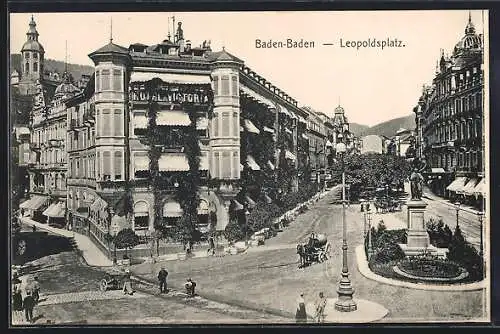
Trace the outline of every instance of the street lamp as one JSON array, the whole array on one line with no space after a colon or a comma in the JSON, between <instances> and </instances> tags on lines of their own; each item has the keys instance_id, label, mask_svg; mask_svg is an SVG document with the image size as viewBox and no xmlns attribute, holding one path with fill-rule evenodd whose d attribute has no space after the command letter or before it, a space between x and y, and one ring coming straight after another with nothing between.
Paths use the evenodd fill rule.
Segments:
<instances>
[{"instance_id":1,"label":"street lamp","mask_svg":"<svg viewBox=\"0 0 500 334\"><path fill-rule=\"evenodd\" d=\"M459 227L459 218L460 204L461 206L460 202L457 201L455 204L456 208L456 229L460 228Z\"/></svg>"},{"instance_id":2,"label":"street lamp","mask_svg":"<svg viewBox=\"0 0 500 334\"><path fill-rule=\"evenodd\" d=\"M251 213L247 210L245 210L245 246L249 245L248 244L248 217L250 214Z\"/></svg>"},{"instance_id":3,"label":"street lamp","mask_svg":"<svg viewBox=\"0 0 500 334\"><path fill-rule=\"evenodd\" d=\"M368 216L368 260L369 262L373 254L372 242L371 235L371 222L372 218L371 216L372 212L370 207L367 214Z\"/></svg>"},{"instance_id":4,"label":"street lamp","mask_svg":"<svg viewBox=\"0 0 500 334\"><path fill-rule=\"evenodd\" d=\"M484 253L483 244L483 212L477 212L478 217L480 226L480 247L479 254L482 258L483 256L483 251Z\"/></svg>"},{"instance_id":5,"label":"street lamp","mask_svg":"<svg viewBox=\"0 0 500 334\"><path fill-rule=\"evenodd\" d=\"M354 290L349 279L349 274L347 260L347 251L348 247L347 243L346 222L346 198L345 176L344 155L346 151L346 145L342 142L338 142L336 148L337 153L340 153L342 164L342 215L343 231L342 254L342 267L341 278L337 290L338 298L335 304L335 310L342 312L349 312L357 310L357 306L352 297L354 293Z\"/></svg>"}]
</instances>

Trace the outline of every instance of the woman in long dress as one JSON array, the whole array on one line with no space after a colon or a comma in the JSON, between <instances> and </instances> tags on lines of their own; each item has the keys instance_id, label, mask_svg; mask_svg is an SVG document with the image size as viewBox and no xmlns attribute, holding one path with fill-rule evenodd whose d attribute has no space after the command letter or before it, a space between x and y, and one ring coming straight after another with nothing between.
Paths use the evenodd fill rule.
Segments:
<instances>
[{"instance_id":1,"label":"woman in long dress","mask_svg":"<svg viewBox=\"0 0 500 334\"><path fill-rule=\"evenodd\" d=\"M13 286L12 293L13 293L12 298L12 323L15 324L19 324L22 322L23 318L23 297L21 291L21 282L18 278L14 278L12 282Z\"/></svg>"},{"instance_id":2,"label":"woman in long dress","mask_svg":"<svg viewBox=\"0 0 500 334\"><path fill-rule=\"evenodd\" d=\"M295 316L297 324L298 323L303 323L307 322L307 316L305 304L304 296L303 292L298 299L297 302L296 316Z\"/></svg>"}]
</instances>

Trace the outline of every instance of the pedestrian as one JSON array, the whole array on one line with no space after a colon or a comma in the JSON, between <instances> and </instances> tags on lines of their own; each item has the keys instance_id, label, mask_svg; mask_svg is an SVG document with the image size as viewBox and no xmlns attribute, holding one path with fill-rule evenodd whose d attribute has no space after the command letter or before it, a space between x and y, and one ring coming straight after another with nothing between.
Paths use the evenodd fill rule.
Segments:
<instances>
[{"instance_id":1,"label":"pedestrian","mask_svg":"<svg viewBox=\"0 0 500 334\"><path fill-rule=\"evenodd\" d=\"M168 293L167 284L168 271L163 267L161 267L161 269L158 274L159 285L160 293Z\"/></svg>"},{"instance_id":2,"label":"pedestrian","mask_svg":"<svg viewBox=\"0 0 500 334\"><path fill-rule=\"evenodd\" d=\"M304 296L303 292L298 299L297 302L296 316L295 316L297 324L298 323L303 323L307 322L307 317L305 303Z\"/></svg>"},{"instance_id":3,"label":"pedestrian","mask_svg":"<svg viewBox=\"0 0 500 334\"><path fill-rule=\"evenodd\" d=\"M133 295L134 292L131 285L131 275L129 270L127 269L125 274L124 281L123 292L124 294Z\"/></svg>"},{"instance_id":4,"label":"pedestrian","mask_svg":"<svg viewBox=\"0 0 500 334\"><path fill-rule=\"evenodd\" d=\"M196 283L190 278L188 278L185 284L186 292L189 298L190 297L194 297L195 295L195 291Z\"/></svg>"},{"instance_id":5,"label":"pedestrian","mask_svg":"<svg viewBox=\"0 0 500 334\"><path fill-rule=\"evenodd\" d=\"M25 317L27 322L32 323L33 323L34 319L33 318L33 311L35 304L32 294L32 291L29 289L26 290L26 295L23 301L23 305L25 312Z\"/></svg>"},{"instance_id":6,"label":"pedestrian","mask_svg":"<svg viewBox=\"0 0 500 334\"><path fill-rule=\"evenodd\" d=\"M23 299L21 291L21 283L22 283L18 278L14 278L12 282L13 286L12 294L12 312L13 310L12 317L13 323L14 323L18 324L22 322L23 300Z\"/></svg>"},{"instance_id":7,"label":"pedestrian","mask_svg":"<svg viewBox=\"0 0 500 334\"><path fill-rule=\"evenodd\" d=\"M322 291L319 294L319 298L316 304L316 309L315 318L318 323L323 323L325 318L325 314L324 313L327 301Z\"/></svg>"},{"instance_id":8,"label":"pedestrian","mask_svg":"<svg viewBox=\"0 0 500 334\"><path fill-rule=\"evenodd\" d=\"M38 280L38 276L34 276L34 279L31 286L32 286L33 296L34 302L37 303L39 302L40 286L40 284Z\"/></svg>"}]
</instances>

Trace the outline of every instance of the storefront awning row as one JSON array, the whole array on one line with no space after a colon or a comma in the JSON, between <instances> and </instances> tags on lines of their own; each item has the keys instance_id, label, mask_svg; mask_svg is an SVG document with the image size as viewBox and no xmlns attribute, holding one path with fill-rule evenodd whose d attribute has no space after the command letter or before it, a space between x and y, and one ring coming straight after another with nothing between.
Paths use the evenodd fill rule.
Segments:
<instances>
[{"instance_id":1,"label":"storefront awning row","mask_svg":"<svg viewBox=\"0 0 500 334\"><path fill-rule=\"evenodd\" d=\"M48 200L48 198L43 196L39 196L35 195L26 201L22 203L19 205L20 209L35 210L37 210L44 205L45 205Z\"/></svg>"},{"instance_id":2,"label":"storefront awning row","mask_svg":"<svg viewBox=\"0 0 500 334\"><path fill-rule=\"evenodd\" d=\"M148 204L144 201L140 201L134 204L134 216L137 217L142 217L149 216L149 211Z\"/></svg>"},{"instance_id":3,"label":"storefront awning row","mask_svg":"<svg viewBox=\"0 0 500 334\"><path fill-rule=\"evenodd\" d=\"M161 80L166 83L183 84L210 84L212 79L207 75L194 75L171 73L144 72L133 72L131 75L130 82L142 82L149 81L153 79L157 78Z\"/></svg>"},{"instance_id":4,"label":"storefront awning row","mask_svg":"<svg viewBox=\"0 0 500 334\"><path fill-rule=\"evenodd\" d=\"M255 159L250 155L248 155L247 158L247 163L250 168L255 171L261 170L260 166L256 163Z\"/></svg>"},{"instance_id":5,"label":"storefront awning row","mask_svg":"<svg viewBox=\"0 0 500 334\"><path fill-rule=\"evenodd\" d=\"M465 185L467 181L467 178L465 177L457 177L446 189L449 191L456 192L461 190Z\"/></svg>"},{"instance_id":6,"label":"storefront awning row","mask_svg":"<svg viewBox=\"0 0 500 334\"><path fill-rule=\"evenodd\" d=\"M244 126L247 131L251 133L258 134L260 134L260 130L249 120L248 119L244 119Z\"/></svg>"},{"instance_id":7,"label":"storefront awning row","mask_svg":"<svg viewBox=\"0 0 500 334\"><path fill-rule=\"evenodd\" d=\"M261 103L265 105L269 108L275 108L275 106L273 102L255 92L248 88L242 85L240 85L240 88L241 92L251 97Z\"/></svg>"},{"instance_id":8,"label":"storefront awning row","mask_svg":"<svg viewBox=\"0 0 500 334\"><path fill-rule=\"evenodd\" d=\"M487 188L485 177L479 181L474 189L474 195L479 195L486 196Z\"/></svg>"},{"instance_id":9,"label":"storefront awning row","mask_svg":"<svg viewBox=\"0 0 500 334\"><path fill-rule=\"evenodd\" d=\"M474 191L475 188L478 182L478 179L475 178L471 178L462 188L457 190L457 193L466 195L471 196L475 194Z\"/></svg>"},{"instance_id":10,"label":"storefront awning row","mask_svg":"<svg viewBox=\"0 0 500 334\"><path fill-rule=\"evenodd\" d=\"M48 217L55 218L64 218L65 216L65 204L62 202L58 202L50 205L42 214Z\"/></svg>"}]
</instances>

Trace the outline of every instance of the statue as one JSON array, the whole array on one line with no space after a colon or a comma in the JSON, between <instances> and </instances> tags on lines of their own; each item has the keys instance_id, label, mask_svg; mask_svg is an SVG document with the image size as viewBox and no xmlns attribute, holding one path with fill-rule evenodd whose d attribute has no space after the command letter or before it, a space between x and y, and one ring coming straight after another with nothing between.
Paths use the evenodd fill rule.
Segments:
<instances>
[{"instance_id":1,"label":"statue","mask_svg":"<svg viewBox=\"0 0 500 334\"><path fill-rule=\"evenodd\" d=\"M183 34L183 30L181 26L182 26L182 22L178 22L177 36L177 40L182 40L184 39Z\"/></svg>"},{"instance_id":2,"label":"statue","mask_svg":"<svg viewBox=\"0 0 500 334\"><path fill-rule=\"evenodd\" d=\"M421 200L422 196L422 192L424 179L421 173L426 167L426 163L421 161L417 158L418 159L413 160L413 170L410 176L411 194L411 200Z\"/></svg>"}]
</instances>

